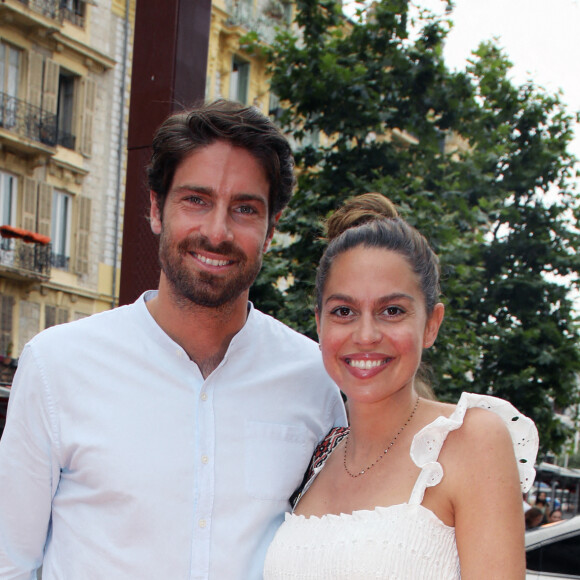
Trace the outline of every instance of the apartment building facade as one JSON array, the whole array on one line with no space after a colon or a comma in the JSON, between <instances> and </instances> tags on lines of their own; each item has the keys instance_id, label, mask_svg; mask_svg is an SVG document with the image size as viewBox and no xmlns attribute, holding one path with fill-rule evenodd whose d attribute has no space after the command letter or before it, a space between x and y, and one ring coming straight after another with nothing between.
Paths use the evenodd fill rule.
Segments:
<instances>
[{"instance_id":1,"label":"apartment building facade","mask_svg":"<svg viewBox=\"0 0 580 580\"><path fill-rule=\"evenodd\" d=\"M44 328L84 317L115 306L118 299L126 160L126 146L134 17L138 0L0 0L0 435L11 381L20 354L27 341ZM276 0L214 0L212 8L206 87L206 99L228 98L260 108L266 115L277 107L270 93L265 61L258 56L245 53L239 42L250 31L258 32L262 42L271 42L278 27L289 26L294 5Z\"/></svg>"},{"instance_id":2,"label":"apartment building facade","mask_svg":"<svg viewBox=\"0 0 580 580\"><path fill-rule=\"evenodd\" d=\"M261 43L271 44L278 29L290 26L292 21L294 6L293 1L271 0L214 0L212 6L206 88L206 97L211 100L218 98L226 98L257 107L266 115L276 110L277 104L276 96L270 93L266 62L258 55L253 55L244 51L242 39L249 32L257 32Z\"/></svg>"},{"instance_id":3,"label":"apartment building facade","mask_svg":"<svg viewBox=\"0 0 580 580\"><path fill-rule=\"evenodd\" d=\"M77 319L109 308L115 304L120 253L128 97L135 0L1 0L0 5L0 382L10 382L10 372L24 345L30 338L48 326Z\"/></svg>"}]
</instances>

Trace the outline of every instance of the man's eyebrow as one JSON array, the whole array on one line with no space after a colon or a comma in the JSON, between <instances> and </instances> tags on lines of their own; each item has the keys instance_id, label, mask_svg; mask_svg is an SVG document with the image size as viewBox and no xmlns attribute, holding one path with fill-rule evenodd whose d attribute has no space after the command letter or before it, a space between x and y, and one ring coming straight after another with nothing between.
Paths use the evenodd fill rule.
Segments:
<instances>
[{"instance_id":1,"label":"man's eyebrow","mask_svg":"<svg viewBox=\"0 0 580 580\"><path fill-rule=\"evenodd\" d=\"M188 192L205 194L210 195L213 193L213 188L205 186L201 186L188 184L184 184L175 188L174 191L179 192Z\"/></svg>"},{"instance_id":2,"label":"man's eyebrow","mask_svg":"<svg viewBox=\"0 0 580 580\"><path fill-rule=\"evenodd\" d=\"M248 193L240 193L233 196L233 199L237 201L254 201L262 204L267 205L269 199L262 197L264 196L256 194Z\"/></svg>"}]
</instances>

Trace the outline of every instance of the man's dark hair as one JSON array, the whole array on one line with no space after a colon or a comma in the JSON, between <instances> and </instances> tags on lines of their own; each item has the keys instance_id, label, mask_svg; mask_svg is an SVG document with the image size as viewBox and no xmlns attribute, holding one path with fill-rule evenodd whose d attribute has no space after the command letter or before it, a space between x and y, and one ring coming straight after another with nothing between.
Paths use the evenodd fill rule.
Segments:
<instances>
[{"instance_id":1,"label":"man's dark hair","mask_svg":"<svg viewBox=\"0 0 580 580\"><path fill-rule=\"evenodd\" d=\"M269 185L269 216L271 224L275 215L288 205L295 183L293 155L288 141L270 119L253 106L249 107L234 102L221 99L213 102L202 104L172 115L165 120L156 132L153 141L153 152L147 172L149 187L154 192L159 209L162 214L165 201L177 167L183 159L194 151L220 141L226 141L251 153L265 170Z\"/></svg>"}]
</instances>

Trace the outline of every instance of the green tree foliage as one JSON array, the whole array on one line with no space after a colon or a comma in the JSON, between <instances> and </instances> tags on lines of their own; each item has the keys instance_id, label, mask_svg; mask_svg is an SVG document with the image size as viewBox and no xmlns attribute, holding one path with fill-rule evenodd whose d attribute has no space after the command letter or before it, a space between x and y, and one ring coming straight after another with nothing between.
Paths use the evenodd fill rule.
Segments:
<instances>
[{"instance_id":1,"label":"green tree foliage","mask_svg":"<svg viewBox=\"0 0 580 580\"><path fill-rule=\"evenodd\" d=\"M279 112L280 121L295 141L299 181L296 193L278 228L286 234L273 246L251 296L258 306L302 332L315 337L312 297L315 270L324 246L322 221L347 198L366 191L381 191L397 204L403 217L425 234L440 257L446 317L436 346L427 352L433 386L440 399L455 401L462 391L489 393L505 398L537 421L543 449L558 452L567 434L553 412L573 402L580 360L569 290L577 287L579 236L574 226L578 213L573 182L574 159L568 152L574 117L566 112L558 94L552 95L531 83L516 87L510 79L510 62L492 42L479 47L466 71L451 72L442 57L443 43L452 23L424 11L412 24L407 0L380 0L347 22L335 0L298 0L296 22L300 35L281 31L273 47L264 49L272 77L272 89L285 105ZM450 137L459 135L468 147L449 150ZM332 137L314 146L305 144L317 134ZM291 284L281 292L280 280Z\"/></svg>"}]
</instances>

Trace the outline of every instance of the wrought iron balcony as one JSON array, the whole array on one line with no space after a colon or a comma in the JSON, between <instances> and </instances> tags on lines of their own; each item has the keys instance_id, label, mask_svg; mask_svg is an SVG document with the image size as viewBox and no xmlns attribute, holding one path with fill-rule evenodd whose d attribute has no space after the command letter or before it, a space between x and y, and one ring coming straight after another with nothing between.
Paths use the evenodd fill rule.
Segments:
<instances>
[{"instance_id":1,"label":"wrought iron balcony","mask_svg":"<svg viewBox=\"0 0 580 580\"><path fill-rule=\"evenodd\" d=\"M67 6L65 2L61 2L61 6L60 10L61 18L70 22L78 27L83 28L85 24L85 19L83 14L79 7L73 7Z\"/></svg>"},{"instance_id":2,"label":"wrought iron balcony","mask_svg":"<svg viewBox=\"0 0 580 580\"><path fill-rule=\"evenodd\" d=\"M24 101L18 99L5 93L0 92L0 127L15 133L20 136L34 140L49 146L54 147L57 143L57 116L42 109L31 105Z\"/></svg>"},{"instance_id":3,"label":"wrought iron balcony","mask_svg":"<svg viewBox=\"0 0 580 580\"><path fill-rule=\"evenodd\" d=\"M18 0L20 3L25 5L35 12L49 18L55 19L59 17L59 0Z\"/></svg>"},{"instance_id":4,"label":"wrought iron balcony","mask_svg":"<svg viewBox=\"0 0 580 580\"><path fill-rule=\"evenodd\" d=\"M59 129L57 133L57 144L72 150L75 150L76 136L72 134L62 131Z\"/></svg>"},{"instance_id":5,"label":"wrought iron balcony","mask_svg":"<svg viewBox=\"0 0 580 580\"><path fill-rule=\"evenodd\" d=\"M26 6L36 13L59 22L60 24L64 19L80 27L84 27L85 23L84 12L84 1L78 2L72 2L69 0L16 0L20 3Z\"/></svg>"},{"instance_id":6,"label":"wrought iron balcony","mask_svg":"<svg viewBox=\"0 0 580 580\"><path fill-rule=\"evenodd\" d=\"M0 226L0 268L0 272L8 273L17 278L46 280L50 278L51 264L51 244L45 241L49 238L7 226Z\"/></svg>"},{"instance_id":7,"label":"wrought iron balcony","mask_svg":"<svg viewBox=\"0 0 580 580\"><path fill-rule=\"evenodd\" d=\"M227 25L235 27L239 26L249 31L257 32L261 39L269 45L273 42L277 31L277 27L282 27L288 24L286 5L278 0L271 0L260 11L255 7L253 3L246 0L226 0L226 9L229 16L227 20Z\"/></svg>"},{"instance_id":8,"label":"wrought iron balcony","mask_svg":"<svg viewBox=\"0 0 580 580\"><path fill-rule=\"evenodd\" d=\"M59 254L51 253L51 265L55 268L67 271L69 270L70 257L63 254Z\"/></svg>"}]
</instances>

